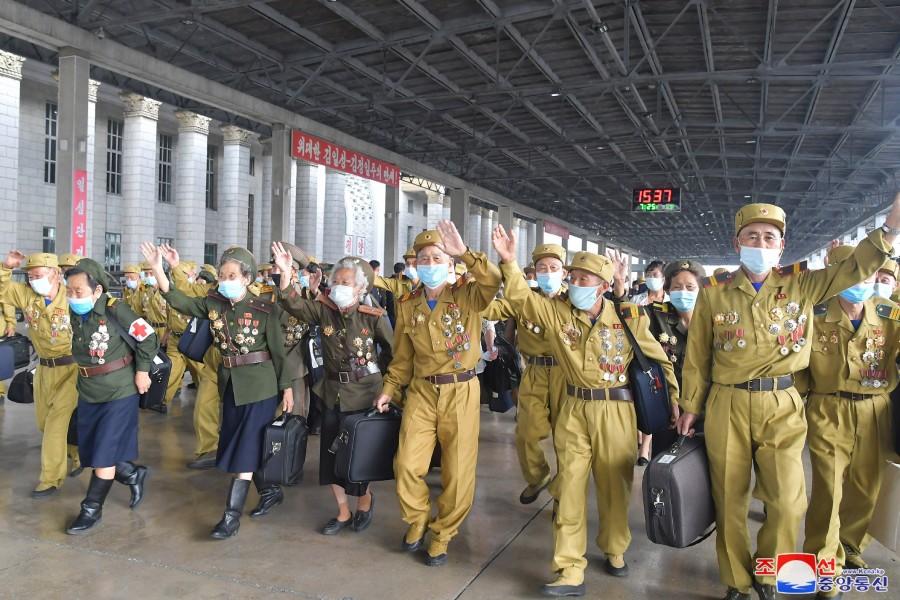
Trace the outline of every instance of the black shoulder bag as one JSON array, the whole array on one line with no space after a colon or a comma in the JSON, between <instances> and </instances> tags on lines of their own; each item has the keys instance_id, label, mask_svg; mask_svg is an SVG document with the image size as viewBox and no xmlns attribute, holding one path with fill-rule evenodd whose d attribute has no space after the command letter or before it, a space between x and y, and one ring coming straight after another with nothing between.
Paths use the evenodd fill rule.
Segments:
<instances>
[{"instance_id":1,"label":"black shoulder bag","mask_svg":"<svg viewBox=\"0 0 900 600\"><path fill-rule=\"evenodd\" d=\"M637 421L637 428L645 434L651 435L669 428L671 424L671 414L670 399L665 374L659 363L648 359L644 354L630 329L617 308L616 313L633 348L634 358L629 364L628 369Z\"/></svg>"}]
</instances>

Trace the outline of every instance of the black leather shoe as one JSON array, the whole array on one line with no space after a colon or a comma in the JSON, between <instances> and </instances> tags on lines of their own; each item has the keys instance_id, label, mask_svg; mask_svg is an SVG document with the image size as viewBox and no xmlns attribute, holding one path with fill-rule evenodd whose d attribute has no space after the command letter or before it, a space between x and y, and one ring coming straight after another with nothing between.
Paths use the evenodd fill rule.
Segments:
<instances>
[{"instance_id":1,"label":"black leather shoe","mask_svg":"<svg viewBox=\"0 0 900 600\"><path fill-rule=\"evenodd\" d=\"M146 479L150 473L150 469L142 465L135 465L132 463L120 463L116 468L116 473L115 480L130 487L131 494L130 507L134 510L143 499L144 491L144 484Z\"/></svg>"},{"instance_id":2,"label":"black leather shoe","mask_svg":"<svg viewBox=\"0 0 900 600\"><path fill-rule=\"evenodd\" d=\"M42 499L58 493L59 489L58 487L49 487L49 488L41 490L34 489L31 493L31 497L34 499Z\"/></svg>"},{"instance_id":3,"label":"black leather shoe","mask_svg":"<svg viewBox=\"0 0 900 600\"><path fill-rule=\"evenodd\" d=\"M149 407L149 410L152 410L164 414L168 412L168 408L167 405L163 404L158 404L153 406Z\"/></svg>"},{"instance_id":4,"label":"black leather shoe","mask_svg":"<svg viewBox=\"0 0 900 600\"><path fill-rule=\"evenodd\" d=\"M757 593L759 600L776 600L775 586L770 584L762 584L756 581L753 582L753 587Z\"/></svg>"},{"instance_id":5,"label":"black leather shoe","mask_svg":"<svg viewBox=\"0 0 900 600\"><path fill-rule=\"evenodd\" d=\"M374 494L370 490L369 493L371 498L370 503L370 507L368 511L363 511L358 509L356 514L353 518L353 529L358 533L364 531L371 523L373 517L374 507Z\"/></svg>"},{"instance_id":6,"label":"black leather shoe","mask_svg":"<svg viewBox=\"0 0 900 600\"><path fill-rule=\"evenodd\" d=\"M413 524L408 528L408 532L404 537L402 544L402 549L407 552L413 553L418 551L422 547L427 529L427 524ZM419 536L414 541L408 541L411 536Z\"/></svg>"},{"instance_id":7,"label":"black leather shoe","mask_svg":"<svg viewBox=\"0 0 900 600\"><path fill-rule=\"evenodd\" d=\"M551 597L562 597L581 596L585 595L586 587L584 583L578 584L568 584L563 577L559 577L555 582L543 585L541 589L541 595Z\"/></svg>"},{"instance_id":8,"label":"black leather shoe","mask_svg":"<svg viewBox=\"0 0 900 600\"><path fill-rule=\"evenodd\" d=\"M200 455L197 459L186 464L187 467L193 469L206 469L216 467L216 458L214 452L208 452Z\"/></svg>"},{"instance_id":9,"label":"black leather shoe","mask_svg":"<svg viewBox=\"0 0 900 600\"><path fill-rule=\"evenodd\" d=\"M607 573L613 576L618 577L623 577L627 576L629 572L629 568L627 564L623 561L623 566L619 567L615 567L611 562L608 557L605 562L605 569Z\"/></svg>"},{"instance_id":10,"label":"black leather shoe","mask_svg":"<svg viewBox=\"0 0 900 600\"><path fill-rule=\"evenodd\" d=\"M214 539L226 539L235 536L238 532L240 525L240 514L234 511L226 510L223 515L223 517L214 527L210 534Z\"/></svg>"},{"instance_id":11,"label":"black leather shoe","mask_svg":"<svg viewBox=\"0 0 900 600\"><path fill-rule=\"evenodd\" d=\"M84 471L84 467L81 464L79 459L72 459L73 461L72 469L67 473L68 477L77 477Z\"/></svg>"},{"instance_id":12,"label":"black leather shoe","mask_svg":"<svg viewBox=\"0 0 900 600\"><path fill-rule=\"evenodd\" d=\"M553 479L549 474L542 482L534 486L530 485L526 487L520 495L519 500L521 504L525 505L533 503L539 496L541 492L549 486Z\"/></svg>"},{"instance_id":13,"label":"black leather shoe","mask_svg":"<svg viewBox=\"0 0 900 600\"><path fill-rule=\"evenodd\" d=\"M324 535L335 535L344 529L352 526L354 519L352 513L351 516L347 521L341 521L336 518L331 519L323 528L321 533Z\"/></svg>"},{"instance_id":14,"label":"black leather shoe","mask_svg":"<svg viewBox=\"0 0 900 600\"><path fill-rule=\"evenodd\" d=\"M260 497L257 505L249 514L250 517L256 517L265 515L275 506L282 504L284 497L281 487L277 485L272 485L258 490Z\"/></svg>"},{"instance_id":15,"label":"black leather shoe","mask_svg":"<svg viewBox=\"0 0 900 600\"><path fill-rule=\"evenodd\" d=\"M66 534L76 535L84 533L93 528L102 519L102 505L95 502L83 502L81 505L81 510L79 514L69 525L66 530Z\"/></svg>"},{"instance_id":16,"label":"black leather shoe","mask_svg":"<svg viewBox=\"0 0 900 600\"><path fill-rule=\"evenodd\" d=\"M722 600L751 600L750 594L745 594L734 588L729 588L726 594Z\"/></svg>"}]
</instances>

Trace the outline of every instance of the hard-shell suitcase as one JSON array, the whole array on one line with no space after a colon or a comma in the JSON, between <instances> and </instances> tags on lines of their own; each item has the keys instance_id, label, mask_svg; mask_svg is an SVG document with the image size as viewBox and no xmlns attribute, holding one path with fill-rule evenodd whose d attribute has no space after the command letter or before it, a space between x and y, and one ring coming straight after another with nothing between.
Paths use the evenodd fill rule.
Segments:
<instances>
[{"instance_id":1,"label":"hard-shell suitcase","mask_svg":"<svg viewBox=\"0 0 900 600\"><path fill-rule=\"evenodd\" d=\"M712 497L708 461L703 436L687 437L681 436L670 449L656 456L646 468L643 479L643 494L646 532L652 542L677 548L684 548L701 542L713 532L709 528L715 521L715 509Z\"/></svg>"},{"instance_id":2,"label":"hard-shell suitcase","mask_svg":"<svg viewBox=\"0 0 900 600\"><path fill-rule=\"evenodd\" d=\"M202 362L205 354L212 343L212 334L210 328L210 321L207 319L200 319L195 317L190 320L178 343L178 351L185 356L197 362Z\"/></svg>"},{"instance_id":3,"label":"hard-shell suitcase","mask_svg":"<svg viewBox=\"0 0 900 600\"><path fill-rule=\"evenodd\" d=\"M392 406L388 412L380 413L373 409L365 413L350 414L341 421L340 431L331 448L331 452L335 454L335 475L350 482L355 483L389 480L394 479L393 462L399 443L399 437L402 415L399 409Z\"/></svg>"},{"instance_id":4,"label":"hard-shell suitcase","mask_svg":"<svg viewBox=\"0 0 900 600\"><path fill-rule=\"evenodd\" d=\"M15 369L19 369L28 365L31 361L31 350L32 346L30 340L24 335L17 334L10 337L0 338L0 347L8 347L13 349L13 364Z\"/></svg>"},{"instance_id":5,"label":"hard-shell suitcase","mask_svg":"<svg viewBox=\"0 0 900 600\"><path fill-rule=\"evenodd\" d=\"M295 485L301 482L303 477L303 468L306 456L309 431L305 418L299 415L287 414L282 414L266 427L264 431L263 448L263 458L259 473L263 482L268 484L289 485Z\"/></svg>"}]
</instances>

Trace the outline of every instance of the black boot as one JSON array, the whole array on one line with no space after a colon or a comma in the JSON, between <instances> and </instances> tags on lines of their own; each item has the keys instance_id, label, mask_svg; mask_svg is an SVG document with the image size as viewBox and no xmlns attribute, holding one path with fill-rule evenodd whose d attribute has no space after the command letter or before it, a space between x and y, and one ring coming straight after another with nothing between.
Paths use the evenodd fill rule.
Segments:
<instances>
[{"instance_id":1,"label":"black boot","mask_svg":"<svg viewBox=\"0 0 900 600\"><path fill-rule=\"evenodd\" d=\"M221 539L232 537L237 534L240 525L239 521L243 510L250 484L249 480L234 478L232 480L226 504L226 509L220 522L216 524L210 535L214 538Z\"/></svg>"},{"instance_id":2,"label":"black boot","mask_svg":"<svg viewBox=\"0 0 900 600\"><path fill-rule=\"evenodd\" d=\"M136 508L143 498L144 488L144 482L151 472L147 466L137 465L131 462L123 462L116 465L116 471L115 480L130 487L131 493L130 508Z\"/></svg>"},{"instance_id":3,"label":"black boot","mask_svg":"<svg viewBox=\"0 0 900 600\"><path fill-rule=\"evenodd\" d=\"M284 498L282 488L276 484L267 484L263 483L258 472L253 474L253 481L259 495L259 501L257 505L249 514L250 517L255 517L267 514L273 507L281 504Z\"/></svg>"},{"instance_id":4,"label":"black boot","mask_svg":"<svg viewBox=\"0 0 900 600\"><path fill-rule=\"evenodd\" d=\"M102 507L109 492L112 486L113 480L100 479L94 470L91 476L86 496L84 500L81 504L81 510L79 514L69 525L66 530L67 534L77 535L85 532L91 529L101 520L102 514Z\"/></svg>"}]
</instances>

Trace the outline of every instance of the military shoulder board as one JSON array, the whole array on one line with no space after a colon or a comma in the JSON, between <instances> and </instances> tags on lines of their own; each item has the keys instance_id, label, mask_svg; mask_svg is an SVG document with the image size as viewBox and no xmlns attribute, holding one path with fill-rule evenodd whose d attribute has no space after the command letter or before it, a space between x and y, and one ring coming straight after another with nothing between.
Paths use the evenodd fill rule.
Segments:
<instances>
[{"instance_id":1,"label":"military shoulder board","mask_svg":"<svg viewBox=\"0 0 900 600\"><path fill-rule=\"evenodd\" d=\"M422 288L419 287L405 294L399 298L398 302L404 302L417 297L422 292Z\"/></svg>"},{"instance_id":2,"label":"military shoulder board","mask_svg":"<svg viewBox=\"0 0 900 600\"><path fill-rule=\"evenodd\" d=\"M263 312L268 314L273 311L274 305L270 302L260 298L253 297L248 300L248 304L252 307Z\"/></svg>"},{"instance_id":3,"label":"military shoulder board","mask_svg":"<svg viewBox=\"0 0 900 600\"><path fill-rule=\"evenodd\" d=\"M372 315L380 317L384 315L385 311L381 309L366 305L361 304L358 308L358 311L364 314Z\"/></svg>"},{"instance_id":4,"label":"military shoulder board","mask_svg":"<svg viewBox=\"0 0 900 600\"><path fill-rule=\"evenodd\" d=\"M814 306L813 310L814 312L814 316L822 316L826 315L828 310L826 305L828 304L822 303Z\"/></svg>"},{"instance_id":5,"label":"military shoulder board","mask_svg":"<svg viewBox=\"0 0 900 600\"><path fill-rule=\"evenodd\" d=\"M468 273L467 273L461 277L458 277L451 287L451 291L455 291L461 288L465 284L473 280L468 276Z\"/></svg>"},{"instance_id":6,"label":"military shoulder board","mask_svg":"<svg viewBox=\"0 0 900 600\"><path fill-rule=\"evenodd\" d=\"M668 303L653 303L651 306L655 311L663 313L669 313L670 311Z\"/></svg>"},{"instance_id":7,"label":"military shoulder board","mask_svg":"<svg viewBox=\"0 0 900 600\"><path fill-rule=\"evenodd\" d=\"M723 273L719 275L713 275L703 278L700 283L705 288L723 284L730 282L735 278L734 273L729 272L727 273Z\"/></svg>"},{"instance_id":8,"label":"military shoulder board","mask_svg":"<svg viewBox=\"0 0 900 600\"><path fill-rule=\"evenodd\" d=\"M634 305L620 305L619 311L623 318L630 319L634 319L640 317L641 313L641 307Z\"/></svg>"},{"instance_id":9,"label":"military shoulder board","mask_svg":"<svg viewBox=\"0 0 900 600\"><path fill-rule=\"evenodd\" d=\"M801 262L777 268L778 273L782 276L788 276L804 272L808 270L808 264L806 260Z\"/></svg>"},{"instance_id":10,"label":"military shoulder board","mask_svg":"<svg viewBox=\"0 0 900 600\"><path fill-rule=\"evenodd\" d=\"M109 297L107 304L107 306L112 307L114 306L117 301L117 299L113 297Z\"/></svg>"},{"instance_id":11,"label":"military shoulder board","mask_svg":"<svg viewBox=\"0 0 900 600\"><path fill-rule=\"evenodd\" d=\"M900 306L884 304L879 304L876 309L876 313L883 318L896 321L900 321Z\"/></svg>"}]
</instances>

